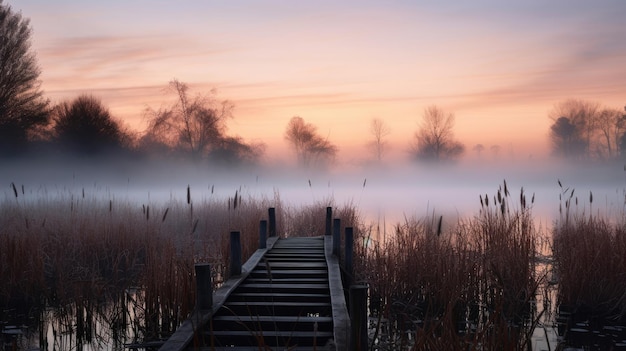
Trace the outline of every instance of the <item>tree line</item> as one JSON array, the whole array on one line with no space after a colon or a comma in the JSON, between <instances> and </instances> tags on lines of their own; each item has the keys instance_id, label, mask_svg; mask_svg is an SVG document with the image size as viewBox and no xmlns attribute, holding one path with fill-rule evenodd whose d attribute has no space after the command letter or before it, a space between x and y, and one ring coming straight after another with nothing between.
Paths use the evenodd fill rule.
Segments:
<instances>
[{"instance_id":1,"label":"tree line","mask_svg":"<svg viewBox=\"0 0 626 351\"><path fill-rule=\"evenodd\" d=\"M176 79L169 82L168 90L175 98L168 106L157 108L148 107L144 112L148 122L147 130L140 135L130 129L112 115L99 98L91 95L82 95L53 105L43 94L39 77L41 72L30 42L32 32L29 20L0 0L0 157L13 157L43 150L47 153L75 154L88 156L108 154L119 155L128 154L147 156L184 158L226 164L257 164L264 154L265 144L251 143L228 133L227 122L233 118L234 104L227 100L219 100L214 90L207 94L192 94L188 85ZM626 116L621 110L603 107L596 103L572 99L558 103L548 117L554 122L549 129L553 155L570 159L610 159L626 155ZM433 105L425 108L421 121L408 147L410 157L417 161L445 162L459 159L465 153L465 146L454 137L455 114ZM294 153L298 165L302 167L323 167L332 163L339 150L337 146L318 132L317 127L295 115L287 124L283 135ZM388 151L389 128L383 120L376 118L371 120L368 147L374 161L381 162ZM479 154L485 149L479 144L472 149ZM497 153L500 147L492 146L491 151Z\"/></svg>"},{"instance_id":2,"label":"tree line","mask_svg":"<svg viewBox=\"0 0 626 351\"><path fill-rule=\"evenodd\" d=\"M86 155L120 154L163 155L232 164L257 162L264 153L265 146L260 143L249 143L241 138L227 134L227 123L233 116L234 104L227 100L219 100L215 93L191 95L189 85L175 79L168 83L169 92L176 98L169 106L157 108L148 107L145 111L148 123L147 130L139 136L113 116L99 98L91 95L82 95L53 105L44 97L39 80L40 70L30 44L31 30L29 20L0 0L0 155L6 157L22 155L29 150ZM426 110L423 128L416 135L416 141L412 148L416 158L437 160L456 157L464 151L461 143L452 140L453 116L434 106ZM283 135L294 151L298 165L304 167L320 167L332 163L338 151L337 146L319 134L315 125L308 123L301 117L295 115L287 124ZM382 120L376 118L372 123L372 140L369 145L376 160L381 161L387 148L386 138L390 131Z\"/></svg>"},{"instance_id":3,"label":"tree line","mask_svg":"<svg viewBox=\"0 0 626 351\"><path fill-rule=\"evenodd\" d=\"M556 104L549 116L553 122L550 128L550 135L552 146L552 151L555 156L576 160L590 160L594 159L603 160L622 158L626 157L626 115L625 110L602 106L598 103L579 99L569 99Z\"/></svg>"}]
</instances>

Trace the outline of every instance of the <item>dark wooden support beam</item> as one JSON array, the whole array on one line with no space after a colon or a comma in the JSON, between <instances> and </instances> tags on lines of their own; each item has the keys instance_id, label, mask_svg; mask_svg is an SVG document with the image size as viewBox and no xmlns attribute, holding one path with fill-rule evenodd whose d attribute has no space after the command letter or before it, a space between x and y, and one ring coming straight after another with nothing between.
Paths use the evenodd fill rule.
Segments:
<instances>
[{"instance_id":1,"label":"dark wooden support beam","mask_svg":"<svg viewBox=\"0 0 626 351\"><path fill-rule=\"evenodd\" d=\"M326 210L326 216L325 231L325 235L328 236L332 235L332 207L327 207Z\"/></svg>"},{"instance_id":2,"label":"dark wooden support beam","mask_svg":"<svg viewBox=\"0 0 626 351\"><path fill-rule=\"evenodd\" d=\"M276 220L276 215L275 208L272 207L268 209L269 229L269 237L274 237L277 235Z\"/></svg>"},{"instance_id":3,"label":"dark wooden support beam","mask_svg":"<svg viewBox=\"0 0 626 351\"><path fill-rule=\"evenodd\" d=\"M210 264L195 264L196 284L196 308L200 310L211 310L213 303L213 297L212 280L211 269Z\"/></svg>"},{"instance_id":4,"label":"dark wooden support beam","mask_svg":"<svg viewBox=\"0 0 626 351\"><path fill-rule=\"evenodd\" d=\"M259 249L265 249L267 246L267 239L268 225L267 220L262 220L260 221L259 230Z\"/></svg>"},{"instance_id":5,"label":"dark wooden support beam","mask_svg":"<svg viewBox=\"0 0 626 351\"><path fill-rule=\"evenodd\" d=\"M230 234L230 277L237 276L241 275L242 255L241 243L240 232L238 231L232 231Z\"/></svg>"},{"instance_id":6,"label":"dark wooden support beam","mask_svg":"<svg viewBox=\"0 0 626 351\"><path fill-rule=\"evenodd\" d=\"M350 285L349 311L351 323L351 332L349 342L349 350L359 351L368 349L367 318L368 320L367 311L367 299L368 287L365 285Z\"/></svg>"},{"instance_id":7,"label":"dark wooden support beam","mask_svg":"<svg viewBox=\"0 0 626 351\"><path fill-rule=\"evenodd\" d=\"M338 258L340 258L341 238L341 221L338 217L333 220L333 254Z\"/></svg>"},{"instance_id":8,"label":"dark wooden support beam","mask_svg":"<svg viewBox=\"0 0 626 351\"><path fill-rule=\"evenodd\" d=\"M344 267L346 274L346 285L350 286L352 284L353 272L354 274L353 267L353 227L345 227L345 248Z\"/></svg>"}]
</instances>

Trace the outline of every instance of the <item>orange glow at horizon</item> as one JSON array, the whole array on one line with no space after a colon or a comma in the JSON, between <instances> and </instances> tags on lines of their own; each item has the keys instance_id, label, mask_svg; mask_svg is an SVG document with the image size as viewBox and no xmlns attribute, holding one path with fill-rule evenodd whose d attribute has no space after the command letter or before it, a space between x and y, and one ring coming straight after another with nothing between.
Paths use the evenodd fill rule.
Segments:
<instances>
[{"instance_id":1,"label":"orange glow at horizon","mask_svg":"<svg viewBox=\"0 0 626 351\"><path fill-rule=\"evenodd\" d=\"M51 4L41 0L24 0L10 5L32 21L33 45L40 63L44 93L55 103L87 92L101 98L115 116L140 133L146 127L143 112L147 106L157 108L173 98L163 92L171 78L190 84L192 95L218 89L218 97L235 103L234 119L229 122L229 133L249 141L266 143L268 158L289 158L283 135L288 119L297 115L317 126L319 133L340 147L339 163L357 162L368 157L371 118L381 118L389 128L389 153L398 159L404 157L422 117L424 108L434 104L456 115L455 137L465 145L468 158L475 144L499 145L502 151L520 158L543 157L548 154L549 111L555 103L571 97L597 101L606 107L621 108L626 101L626 75L623 19L626 12L626 3L602 0L604 7L584 2L515 1L504 4L481 0L470 5L400 2L384 5L373 3L336 4L332 2L296 3L274 0L261 4L245 1L240 4L191 3L183 5L140 1L130 4L115 0L106 5L64 0Z\"/></svg>"}]
</instances>

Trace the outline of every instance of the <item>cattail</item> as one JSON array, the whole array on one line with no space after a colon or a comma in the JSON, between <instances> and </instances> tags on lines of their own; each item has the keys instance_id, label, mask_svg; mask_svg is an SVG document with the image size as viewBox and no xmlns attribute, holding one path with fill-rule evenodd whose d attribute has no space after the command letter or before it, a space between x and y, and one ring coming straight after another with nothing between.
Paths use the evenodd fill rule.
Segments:
<instances>
[{"instance_id":1,"label":"cattail","mask_svg":"<svg viewBox=\"0 0 626 351\"><path fill-rule=\"evenodd\" d=\"M190 234L194 234L197 228L197 227L199 220L200 219L196 219L193 224L193 226Z\"/></svg>"},{"instance_id":2,"label":"cattail","mask_svg":"<svg viewBox=\"0 0 626 351\"><path fill-rule=\"evenodd\" d=\"M169 210L169 206L168 209L167 207L162 217L162 222L164 222L167 216Z\"/></svg>"},{"instance_id":3,"label":"cattail","mask_svg":"<svg viewBox=\"0 0 626 351\"><path fill-rule=\"evenodd\" d=\"M188 184L187 191L187 204L190 204L191 200L190 195L190 187Z\"/></svg>"},{"instance_id":4,"label":"cattail","mask_svg":"<svg viewBox=\"0 0 626 351\"><path fill-rule=\"evenodd\" d=\"M590 193L590 199L589 197L590 205L593 201L593 196L591 190Z\"/></svg>"},{"instance_id":5,"label":"cattail","mask_svg":"<svg viewBox=\"0 0 626 351\"><path fill-rule=\"evenodd\" d=\"M149 204L146 208L146 220L149 220L150 216L150 209Z\"/></svg>"},{"instance_id":6,"label":"cattail","mask_svg":"<svg viewBox=\"0 0 626 351\"><path fill-rule=\"evenodd\" d=\"M14 183L12 181L11 185L14 192L14 194L16 198L18 197L18 193Z\"/></svg>"},{"instance_id":7,"label":"cattail","mask_svg":"<svg viewBox=\"0 0 626 351\"><path fill-rule=\"evenodd\" d=\"M365 177L363 184L363 188L365 188L367 180Z\"/></svg>"},{"instance_id":8,"label":"cattail","mask_svg":"<svg viewBox=\"0 0 626 351\"><path fill-rule=\"evenodd\" d=\"M237 190L234 197L233 208L234 209L236 209L238 204L238 192Z\"/></svg>"},{"instance_id":9,"label":"cattail","mask_svg":"<svg viewBox=\"0 0 626 351\"><path fill-rule=\"evenodd\" d=\"M440 236L442 232L442 216L440 216L439 219L437 229L437 236Z\"/></svg>"}]
</instances>

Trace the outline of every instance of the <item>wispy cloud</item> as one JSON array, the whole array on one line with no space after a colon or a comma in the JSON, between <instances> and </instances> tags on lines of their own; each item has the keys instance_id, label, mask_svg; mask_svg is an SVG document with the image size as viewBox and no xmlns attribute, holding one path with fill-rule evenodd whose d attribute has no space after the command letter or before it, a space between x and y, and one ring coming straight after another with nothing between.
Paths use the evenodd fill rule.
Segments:
<instances>
[{"instance_id":1,"label":"wispy cloud","mask_svg":"<svg viewBox=\"0 0 626 351\"><path fill-rule=\"evenodd\" d=\"M74 37L58 39L39 50L39 58L45 68L44 73L46 84L56 90L63 90L72 87L80 87L84 89L97 88L104 86L114 86L121 89L128 85L135 85L139 82L152 83L151 76L163 81L162 76L167 75L171 79L167 72L163 72L163 67L169 65L171 67L184 66L186 61L194 60L199 57L206 57L224 52L224 49L206 48L198 48L188 39L172 36L92 36L88 37Z\"/></svg>"}]
</instances>

